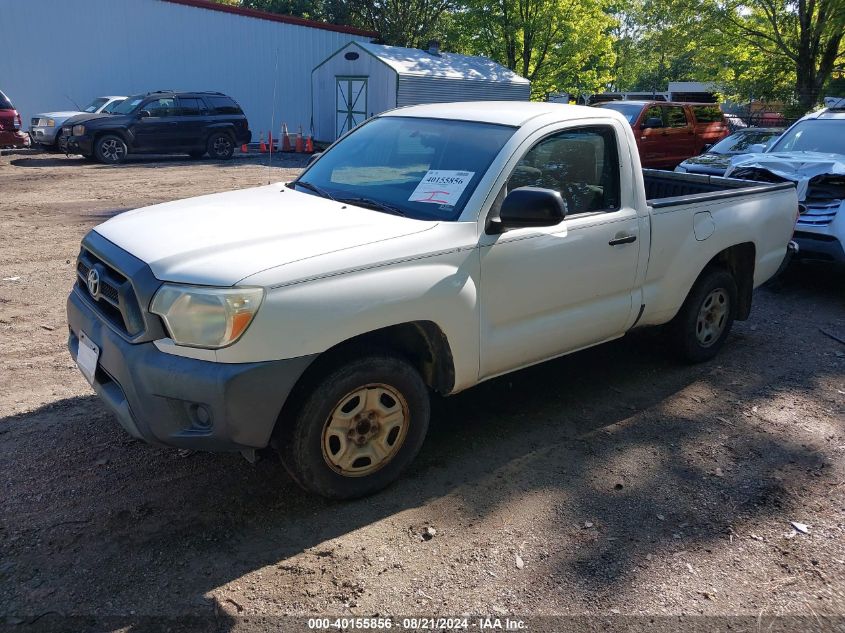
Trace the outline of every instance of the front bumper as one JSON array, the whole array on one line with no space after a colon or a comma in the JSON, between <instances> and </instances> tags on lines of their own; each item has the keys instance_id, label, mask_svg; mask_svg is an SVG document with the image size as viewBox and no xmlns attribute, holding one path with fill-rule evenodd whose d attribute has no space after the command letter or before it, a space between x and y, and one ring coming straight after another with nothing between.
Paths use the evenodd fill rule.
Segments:
<instances>
[{"instance_id":1,"label":"front bumper","mask_svg":"<svg viewBox=\"0 0 845 633\"><path fill-rule=\"evenodd\" d=\"M65 148L68 153L76 153L88 156L93 155L93 138L87 135L80 136L67 136L64 142Z\"/></svg>"},{"instance_id":2,"label":"front bumper","mask_svg":"<svg viewBox=\"0 0 845 633\"><path fill-rule=\"evenodd\" d=\"M841 241L834 235L796 230L793 237L800 249L800 257L803 259L810 259L841 263L845 264L845 250Z\"/></svg>"},{"instance_id":3,"label":"front bumper","mask_svg":"<svg viewBox=\"0 0 845 633\"><path fill-rule=\"evenodd\" d=\"M51 146L55 144L62 129L61 126L47 127L49 126L33 126L30 130L29 134L33 142L38 144Z\"/></svg>"},{"instance_id":4,"label":"front bumper","mask_svg":"<svg viewBox=\"0 0 845 633\"><path fill-rule=\"evenodd\" d=\"M80 333L84 332L101 350L92 387L117 418L123 428L132 436L154 444L201 450L228 451L266 447L283 405L296 382L313 360L313 356L276 361L238 364L219 363L176 356L162 352L151 342L130 344L101 318L89 299L75 286L67 301L69 332L68 347L73 359L77 357Z\"/></svg>"}]
</instances>

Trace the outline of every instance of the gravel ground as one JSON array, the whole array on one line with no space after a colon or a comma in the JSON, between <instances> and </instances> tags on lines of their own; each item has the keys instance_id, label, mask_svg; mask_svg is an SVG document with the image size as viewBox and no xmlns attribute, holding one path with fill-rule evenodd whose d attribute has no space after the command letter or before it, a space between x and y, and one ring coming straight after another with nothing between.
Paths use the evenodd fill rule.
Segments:
<instances>
[{"instance_id":1,"label":"gravel ground","mask_svg":"<svg viewBox=\"0 0 845 633\"><path fill-rule=\"evenodd\" d=\"M730 626L735 630L844 630L845 611L845 346L821 331L845 338L845 272L828 267L793 264L777 288L759 289L750 321L737 323L728 345L714 362L688 368L670 361L656 332L650 331L501 378L434 404L432 430L419 458L405 478L377 497L340 504L301 493L271 454L252 466L238 455L191 453L151 447L128 437L94 396L67 354L64 303L73 279L79 240L92 226L124 210L178 198L267 183L268 169L252 157L225 163L147 159L112 168L60 156L19 153L0 157L0 299L0 626L16 630L159 630L166 626L228 631L273 628L285 616L423 616L468 614L504 618L550 615L580 616L562 628L600 630L642 623L643 630ZM274 182L291 178L303 162L289 156L270 173ZM563 621L536 621L554 629ZM196 615L194 620L157 619Z\"/></svg>"}]
</instances>

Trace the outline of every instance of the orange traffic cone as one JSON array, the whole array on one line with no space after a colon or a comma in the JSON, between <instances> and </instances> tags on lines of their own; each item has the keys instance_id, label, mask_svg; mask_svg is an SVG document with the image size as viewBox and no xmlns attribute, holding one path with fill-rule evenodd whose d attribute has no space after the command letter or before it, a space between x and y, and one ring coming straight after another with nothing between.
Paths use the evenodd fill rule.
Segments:
<instances>
[{"instance_id":1,"label":"orange traffic cone","mask_svg":"<svg viewBox=\"0 0 845 633\"><path fill-rule=\"evenodd\" d=\"M314 153L314 149L312 140L312 136L309 134L306 140L305 148L305 152L309 154L310 154Z\"/></svg>"},{"instance_id":2,"label":"orange traffic cone","mask_svg":"<svg viewBox=\"0 0 845 633\"><path fill-rule=\"evenodd\" d=\"M259 148L261 153L266 153L267 151L267 147L265 143L263 131L260 134L260 146Z\"/></svg>"},{"instance_id":3,"label":"orange traffic cone","mask_svg":"<svg viewBox=\"0 0 845 633\"><path fill-rule=\"evenodd\" d=\"M285 122L282 125L282 151L287 152L293 151L290 142L289 133Z\"/></svg>"},{"instance_id":4,"label":"orange traffic cone","mask_svg":"<svg viewBox=\"0 0 845 633\"><path fill-rule=\"evenodd\" d=\"M240 152L244 154L248 152L248 148L246 143L244 143L241 145Z\"/></svg>"},{"instance_id":5,"label":"orange traffic cone","mask_svg":"<svg viewBox=\"0 0 845 633\"><path fill-rule=\"evenodd\" d=\"M299 131L297 134L296 139L295 150L298 154L303 152L303 147L302 130L300 125Z\"/></svg>"}]
</instances>

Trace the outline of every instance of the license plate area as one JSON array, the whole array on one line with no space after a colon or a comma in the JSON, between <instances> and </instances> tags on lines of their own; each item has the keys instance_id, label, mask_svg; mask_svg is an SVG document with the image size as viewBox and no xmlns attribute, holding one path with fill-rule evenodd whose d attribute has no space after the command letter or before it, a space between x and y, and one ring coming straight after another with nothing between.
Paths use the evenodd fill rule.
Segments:
<instances>
[{"instance_id":1,"label":"license plate area","mask_svg":"<svg viewBox=\"0 0 845 633\"><path fill-rule=\"evenodd\" d=\"M93 385L98 361L99 357L100 349L84 332L80 332L78 349L76 362L80 370L88 382Z\"/></svg>"}]
</instances>

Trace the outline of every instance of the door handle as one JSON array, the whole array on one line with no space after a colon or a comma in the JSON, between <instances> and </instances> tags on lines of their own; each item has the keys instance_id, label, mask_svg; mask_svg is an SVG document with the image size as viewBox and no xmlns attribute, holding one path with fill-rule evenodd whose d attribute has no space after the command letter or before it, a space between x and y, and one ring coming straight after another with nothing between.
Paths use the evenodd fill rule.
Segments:
<instances>
[{"instance_id":1,"label":"door handle","mask_svg":"<svg viewBox=\"0 0 845 633\"><path fill-rule=\"evenodd\" d=\"M626 235L624 236L620 236L610 240L608 244L612 246L626 244L636 241L637 237L636 235Z\"/></svg>"}]
</instances>

